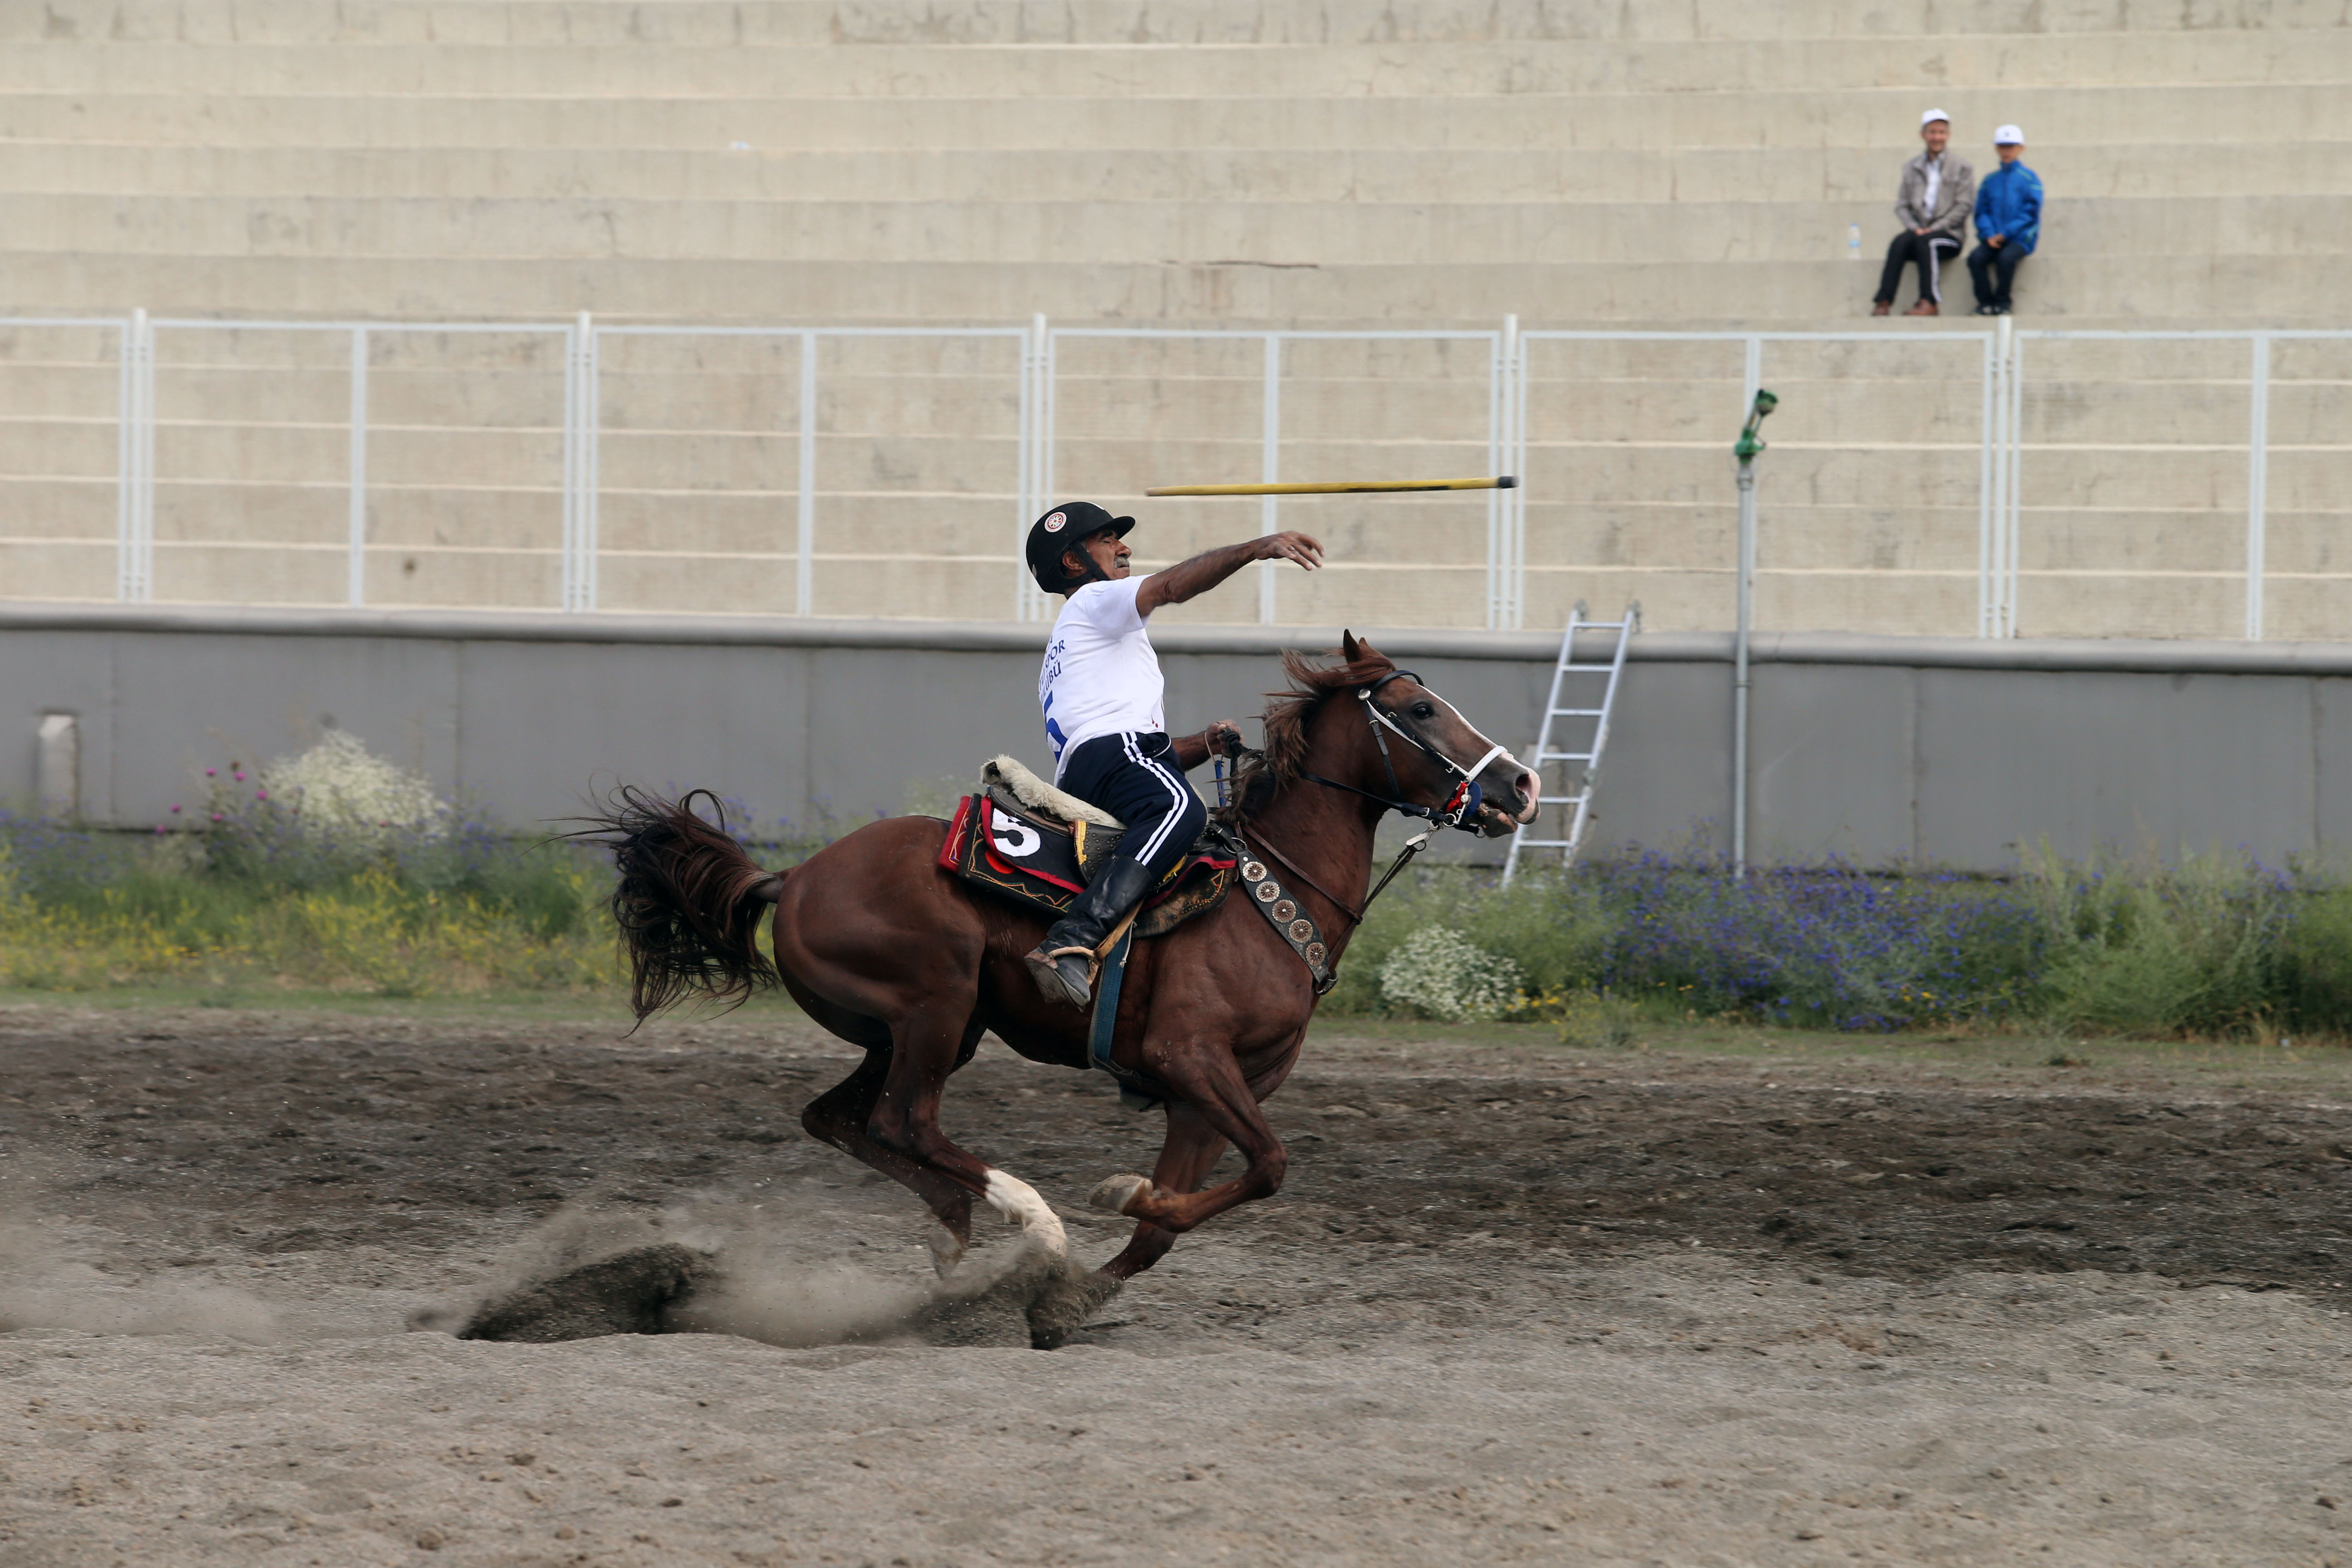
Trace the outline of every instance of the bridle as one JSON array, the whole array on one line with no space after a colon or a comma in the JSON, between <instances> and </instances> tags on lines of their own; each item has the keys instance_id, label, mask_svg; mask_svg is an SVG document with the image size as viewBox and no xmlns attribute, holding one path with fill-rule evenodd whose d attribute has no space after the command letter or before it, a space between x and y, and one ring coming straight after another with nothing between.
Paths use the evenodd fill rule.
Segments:
<instances>
[{"instance_id":1,"label":"bridle","mask_svg":"<svg viewBox=\"0 0 2352 1568\"><path fill-rule=\"evenodd\" d=\"M1372 699L1390 681L1406 678L1430 690L1417 673L1397 668L1355 690L1366 714L1383 764L1391 793L1385 795L1314 773L1301 773L1304 779L1369 798L1401 815L1428 819L1433 825L1475 833L1478 830L1473 825L1483 802L1483 789L1475 780L1495 758L1507 753L1507 748L1497 743L1466 769L1399 723ZM1386 734L1394 733L1458 781L1444 806L1431 806L1404 800Z\"/></svg>"},{"instance_id":2,"label":"bridle","mask_svg":"<svg viewBox=\"0 0 2352 1568\"><path fill-rule=\"evenodd\" d=\"M1356 689L1381 758L1391 792L1386 795L1307 772L1297 775L1303 779L1372 800L1391 811L1428 820L1432 826L1408 840L1385 874L1360 905L1352 907L1324 889L1286 855L1261 836L1255 840L1261 848L1358 924L1374 901L1426 846L1433 832L1441 826L1475 833L1475 820L1484 799L1476 776L1507 748L1496 743L1467 769L1399 723L1372 700L1389 681L1408 678L1435 695L1417 673L1399 668ZM1404 800L1385 732L1391 732L1430 759L1458 782L1443 806L1426 805Z\"/></svg>"}]
</instances>

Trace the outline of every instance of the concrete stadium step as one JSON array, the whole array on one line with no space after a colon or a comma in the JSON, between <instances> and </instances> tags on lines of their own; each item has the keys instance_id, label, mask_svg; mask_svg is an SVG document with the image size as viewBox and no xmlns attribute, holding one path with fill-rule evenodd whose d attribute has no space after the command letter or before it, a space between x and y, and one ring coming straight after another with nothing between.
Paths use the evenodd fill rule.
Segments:
<instances>
[{"instance_id":1,"label":"concrete stadium step","mask_svg":"<svg viewBox=\"0 0 2352 1568\"><path fill-rule=\"evenodd\" d=\"M2352 574L2352 549L2346 548L2352 519L2339 493L2325 509L2270 510L2266 522L2265 563L2268 573L2290 574L2329 574L2341 578ZM2345 611L2352 611L2352 595L2338 601L2339 623Z\"/></svg>"},{"instance_id":2,"label":"concrete stadium step","mask_svg":"<svg viewBox=\"0 0 2352 1568\"><path fill-rule=\"evenodd\" d=\"M0 532L0 580L12 584L11 597L31 599L111 601L117 594L118 558L113 542L72 542L26 539Z\"/></svg>"},{"instance_id":3,"label":"concrete stadium step","mask_svg":"<svg viewBox=\"0 0 2352 1568\"><path fill-rule=\"evenodd\" d=\"M1204 44L1171 48L1087 45L977 48L924 44L813 48L801 45L307 45L92 42L0 51L0 90L201 91L225 94L368 92L535 97L593 89L614 99L663 93L730 99L756 94L812 100L1051 98L1112 92L1129 97L1423 98L1454 96L1802 91L1824 82L1917 81L1916 38L1804 35L1795 30L1771 38L1627 43L1614 39L1462 41L1430 46ZM2114 79L2168 79L2187 88L2211 81L2327 82L2340 79L2348 43L2341 27L2049 36L2022 50L2008 34L1944 35L1936 47L1946 81L1997 83L2011 95Z\"/></svg>"},{"instance_id":4,"label":"concrete stadium step","mask_svg":"<svg viewBox=\"0 0 2352 1568\"><path fill-rule=\"evenodd\" d=\"M79 89L0 95L0 138L88 142L100 125L107 141L280 145L731 150L739 142L765 153L910 147L1156 151L1172 148L1349 148L1360 155L1385 151L1566 149L1609 156L1661 150L1804 146L1884 147L1895 163L1909 152L1922 92L1913 86L1817 90L1302 99L1290 96L1134 99L1121 96L978 99L704 99L479 96L354 92L320 95L122 93L91 84ZM2169 85L2121 81L2029 94L1992 89L1945 92L1945 106L1973 128L1960 143L1977 163L1992 162L1981 141L2001 114L2021 114L2039 147L2170 145L2185 121L2226 127L2215 139L2227 144L2344 140L2349 134L2342 94L2325 83ZM1769 142L1759 133L1759 121L1778 127Z\"/></svg>"},{"instance_id":5,"label":"concrete stadium step","mask_svg":"<svg viewBox=\"0 0 2352 1568\"><path fill-rule=\"evenodd\" d=\"M100 544L110 553L116 549L118 524L118 490L113 475L97 476L36 474L24 476L0 475L0 538L16 541L65 543L77 541ZM38 581L20 579L19 585L28 592ZM105 597L113 595L110 566Z\"/></svg>"},{"instance_id":6,"label":"concrete stadium step","mask_svg":"<svg viewBox=\"0 0 2352 1568\"><path fill-rule=\"evenodd\" d=\"M1021 322L1038 310L1065 324L1121 315L1168 324L1270 321L1297 325L1417 326L1446 320L1482 327L1517 312L1531 326L1677 325L1689 328L1851 325L1865 316L1877 269L1839 261L1786 261L1769 268L1693 260L1547 265L1534 261L1269 266L1235 259L1110 267L1072 263L906 262L476 258L460 268L426 266L410 258L18 252L0 270L0 312L44 310L89 300L140 300L171 313L252 313L257 301L284 313L333 319L376 312L391 299L415 318L548 320L575 308L638 320L722 307L740 321L823 320L895 323ZM2085 258L2053 250L2035 256L2018 283L2020 324L2338 326L2336 260L2333 256L2243 257L2168 254Z\"/></svg>"},{"instance_id":7,"label":"concrete stadium step","mask_svg":"<svg viewBox=\"0 0 2352 1568\"><path fill-rule=\"evenodd\" d=\"M1821 260L1840 255L1856 203L1586 204L1573 210L1538 202L1492 205L1008 203L950 206L917 202L796 203L450 202L360 198L206 196L131 198L80 194L0 195L0 254L73 253L232 258L533 259L544 265L618 260L720 265L730 261L916 263L948 253L971 266L1053 264L1081 254L1101 268L1165 265L1172 258L1252 258L1258 266L1467 265L1497 256L1549 256L1556 266L1633 265L1686 254L1694 228L1710 229L1748 265ZM2042 231L2047 250L2073 260L2189 254L2223 258L2326 254L2352 215L2350 194L2082 201L2053 214ZM1956 258L1946 268L1964 284L1967 274ZM2190 252L2180 248L2189 234L2207 242Z\"/></svg>"},{"instance_id":8,"label":"concrete stadium step","mask_svg":"<svg viewBox=\"0 0 2352 1568\"><path fill-rule=\"evenodd\" d=\"M2243 440L2248 396L2243 342L2147 346L2104 378L2058 380L2052 361L2090 344L2042 343L2024 404L2029 446L2090 447L2101 452L2202 447L2227 455ZM1953 376L1930 377L1910 344L1891 345L1907 375L1820 380L1785 373L1780 361L1817 344L1773 344L1767 377L1785 400L1775 447L1786 453L1944 444L1974 450L1982 411L1966 342L1951 351ZM168 365L158 372L159 408L168 429L202 428L217 462L341 468L348 370ZM1580 463L1613 442L1638 443L1653 462L1675 463L1685 447L1710 467L1738 406L1738 383L1677 375L1662 363L1650 380L1561 377L1529 387L1530 430L1540 460L1559 453ZM1126 442L1147 468L1166 464L1172 432L1211 442L1177 458L1248 468L1258 451L1257 376L1121 378L1069 375L1061 383L1059 436L1067 453ZM561 384L548 372L457 373L373 369L368 395L379 466L404 447L447 440L455 448L530 432L533 463L546 461L560 406ZM1487 389L1480 380L1427 381L1391 380L1286 377L1285 458L1290 461L1328 440L1381 442L1378 448L1323 450L1316 458L1344 463L1442 435L1471 447L1484 440ZM694 442L782 448L797 440L797 378L715 375L709 388L687 374L614 375L603 378L604 437L612 448ZM948 427L977 439L1010 440L1018 416L1010 374L935 380L917 375L851 376L834 371L821 383L820 429L830 460L836 443L873 437L922 440ZM43 365L0 366L0 392L24 385L23 415L0 421L11 468L38 449L47 468L103 473L114 463L116 367L84 364L76 382L52 382ZM2335 380L2274 378L2270 425L2274 445L2335 448L2352 403L2352 364ZM299 457L267 458L253 439L295 442ZM51 411L29 405L31 392L62 386ZM1293 357L1349 344L1292 343ZM650 384L665 400L648 412L636 395ZM1612 352L1652 344L1576 344ZM1628 482L1654 486L1659 478L1645 469ZM1726 357L1737 345L1700 345ZM2194 349L2202 365L2170 351Z\"/></svg>"},{"instance_id":9,"label":"concrete stadium step","mask_svg":"<svg viewBox=\"0 0 2352 1568\"><path fill-rule=\"evenodd\" d=\"M602 550L665 556L793 556L797 543L796 495L606 489L598 498L598 542ZM815 533L820 552L856 547L861 542L894 541L913 565L938 556L1000 559L1010 568L1028 521L1018 517L1011 494L850 494L829 490L817 496Z\"/></svg>"},{"instance_id":10,"label":"concrete stadium step","mask_svg":"<svg viewBox=\"0 0 2352 1568\"><path fill-rule=\"evenodd\" d=\"M901 147L795 153L633 149L622 155L565 148L188 147L169 142L0 141L0 185L20 194L306 197L320 192L364 193L367 201L580 200L584 191L605 202L1022 202L1413 203L1877 203L1864 228L1873 260L1889 236L1897 152L1882 133L1865 145L1795 149L1697 148L1610 154L1567 147L1364 154L1301 148L1163 148L1126 151ZM2054 195L2074 205L2095 179L2102 200L2289 195L2338 185L2352 141L2140 146L2076 142L2033 151L2031 160ZM1821 243L1843 247L1842 229Z\"/></svg>"},{"instance_id":11,"label":"concrete stadium step","mask_svg":"<svg viewBox=\"0 0 2352 1568\"><path fill-rule=\"evenodd\" d=\"M2062 634L2098 637L2151 634L2128 632L2126 627L2158 627L2152 635L2228 638L2243 634L2242 586L2227 579L2148 575L2045 574L2022 577L2020 584L2018 622L2021 637L2056 636L2050 628L2062 626L2084 629Z\"/></svg>"},{"instance_id":12,"label":"concrete stadium step","mask_svg":"<svg viewBox=\"0 0 2352 1568\"><path fill-rule=\"evenodd\" d=\"M1909 509L1776 500L1759 533L1759 563L1774 571L1836 574L1853 571L1976 570L1979 515L1973 495ZM1724 505L1610 502L1586 500L1570 493L1529 504L1527 556L1530 567L1570 569L1584 565L1607 568L1727 569L1736 549L1734 509Z\"/></svg>"},{"instance_id":13,"label":"concrete stadium step","mask_svg":"<svg viewBox=\"0 0 2352 1568\"><path fill-rule=\"evenodd\" d=\"M341 546L242 548L220 544L159 544L156 549L154 597L161 602L341 605L347 601L348 558ZM474 552L372 552L367 561L367 603L381 607L436 605L525 609L551 609L559 600L560 564L554 551L485 551Z\"/></svg>"},{"instance_id":14,"label":"concrete stadium step","mask_svg":"<svg viewBox=\"0 0 2352 1568\"><path fill-rule=\"evenodd\" d=\"M1607 0L1329 0L1307 8L1260 0L1202 0L1176 8L1139 0L1030 0L1015 4L843 5L835 0L378 0L366 6L321 6L303 0L48 0L43 6L0 9L0 41L60 43L117 39L195 43L483 44L511 46L619 44L726 47L763 44L866 45L915 41L961 45L1408 43L1506 38L1542 41L1569 38L1651 42L1687 38L1772 39L1795 32L1826 36L1880 35L1904 40L1991 31L2057 37L2078 32L2201 33L2264 26L2325 26L2342 20L2334 0L2213 0L2189 10L2168 0L1808 0L1767 9L1732 0L1664 7L1630 7Z\"/></svg>"},{"instance_id":15,"label":"concrete stadium step","mask_svg":"<svg viewBox=\"0 0 2352 1568\"><path fill-rule=\"evenodd\" d=\"M1937 571L1797 572L1768 566L1759 575L1759 624L1782 629L1890 627L1964 635L1974 627L1976 582L1972 566ZM2021 579L2031 636L2083 626L2190 636L2233 636L2242 607L2238 585L2226 576L2029 569ZM1281 586L1281 612L1286 619L1365 625L1482 625L1484 566L1454 568L1344 568ZM551 551L383 546L369 550L369 602L383 605L486 604L544 609L553 603L555 563ZM1012 593L1008 561L989 556L908 563L900 555L822 552L815 564L819 614L872 614L871 586L877 570L892 574L891 613L995 618L1006 613ZM688 556L614 551L599 563L606 607L790 613L795 564L784 553L714 562ZM263 549L158 543L158 597L217 602L341 603L345 563L340 545ZM1529 616L1563 616L1570 598L1633 595L1670 625L1710 626L1722 620L1730 581L1727 568L1587 565L1532 568L1528 590ZM2352 575L2275 582L2279 635L2315 635L2352 597ZM79 549L85 592L100 597L110 562L100 547ZM1253 605L1188 605L1187 620L1213 624L1254 619ZM30 561L26 548L0 542L0 560Z\"/></svg>"},{"instance_id":16,"label":"concrete stadium step","mask_svg":"<svg viewBox=\"0 0 2352 1568\"><path fill-rule=\"evenodd\" d=\"M345 425L178 423L165 419L155 429L154 461L158 480L340 486L347 483L350 437ZM817 488L964 494L1011 493L1019 457L1012 436L864 432L816 437ZM555 483L562 471L562 434L552 429L372 426L367 442L368 481L379 489L429 476L439 482L490 489L529 489ZM617 432L601 437L600 480L610 489L797 491L796 439L760 436ZM1257 440L1170 437L1151 442L1064 440L1057 449L1056 472L1061 485L1134 497L1151 484L1190 481L1167 476L1255 474L1260 467ZM1284 461L1301 474L1342 478L1365 473L1452 477L1484 466L1484 434L1473 438L1375 442L1299 437L1284 443ZM110 476L118 458L115 429L99 422L20 420L0 423L0 473ZM1671 459L1626 454L1610 460L1623 484L1633 485ZM1407 496L1391 506L1409 509L1423 500Z\"/></svg>"}]
</instances>

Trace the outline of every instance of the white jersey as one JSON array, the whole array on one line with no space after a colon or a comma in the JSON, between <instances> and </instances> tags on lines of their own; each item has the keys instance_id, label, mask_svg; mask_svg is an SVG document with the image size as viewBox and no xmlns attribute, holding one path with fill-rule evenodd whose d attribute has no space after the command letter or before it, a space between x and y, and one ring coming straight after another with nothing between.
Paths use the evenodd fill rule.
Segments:
<instances>
[{"instance_id":1,"label":"white jersey","mask_svg":"<svg viewBox=\"0 0 2352 1568\"><path fill-rule=\"evenodd\" d=\"M1127 731L1164 731L1164 681L1136 600L1144 578L1088 583L1071 595L1055 624L1039 678L1039 700L1058 779L1068 752L1081 742L1107 734Z\"/></svg>"}]
</instances>

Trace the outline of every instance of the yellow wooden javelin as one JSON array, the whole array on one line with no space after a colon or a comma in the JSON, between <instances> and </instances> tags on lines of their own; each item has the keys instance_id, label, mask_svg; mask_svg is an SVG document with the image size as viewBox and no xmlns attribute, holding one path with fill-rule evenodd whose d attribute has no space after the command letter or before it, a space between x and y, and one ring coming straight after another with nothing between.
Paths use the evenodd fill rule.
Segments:
<instances>
[{"instance_id":1,"label":"yellow wooden javelin","mask_svg":"<svg viewBox=\"0 0 2352 1568\"><path fill-rule=\"evenodd\" d=\"M1432 480L1358 481L1178 486L1149 489L1142 493L1150 498L1186 497L1231 497L1467 490L1517 488L1519 481L1516 477L1507 476Z\"/></svg>"}]
</instances>

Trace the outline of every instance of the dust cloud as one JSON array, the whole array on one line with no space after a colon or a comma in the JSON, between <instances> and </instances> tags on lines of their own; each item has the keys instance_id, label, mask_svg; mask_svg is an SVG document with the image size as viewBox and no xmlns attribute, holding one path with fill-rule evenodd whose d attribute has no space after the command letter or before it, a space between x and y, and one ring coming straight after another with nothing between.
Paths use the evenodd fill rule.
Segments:
<instances>
[{"instance_id":1,"label":"dust cloud","mask_svg":"<svg viewBox=\"0 0 2352 1568\"><path fill-rule=\"evenodd\" d=\"M0 1183L0 1335L36 1329L67 1330L81 1333L142 1336L186 1334L266 1344L284 1337L279 1312L257 1297L229 1288L175 1281L165 1276L144 1276L128 1281L81 1258L43 1223L24 1181Z\"/></svg>"},{"instance_id":2,"label":"dust cloud","mask_svg":"<svg viewBox=\"0 0 2352 1568\"><path fill-rule=\"evenodd\" d=\"M460 1338L551 1342L622 1332L730 1334L792 1350L857 1342L968 1345L1058 1344L1113 1290L1019 1234L999 1247L975 1249L947 1279L922 1280L883 1275L819 1253L820 1237L800 1235L785 1215L808 1206L773 1196L759 1205L709 1197L649 1212L618 1211L589 1201L569 1204L506 1250L483 1288L462 1303L430 1308L410 1317L412 1329L450 1332Z\"/></svg>"}]
</instances>

